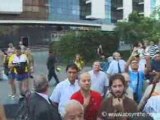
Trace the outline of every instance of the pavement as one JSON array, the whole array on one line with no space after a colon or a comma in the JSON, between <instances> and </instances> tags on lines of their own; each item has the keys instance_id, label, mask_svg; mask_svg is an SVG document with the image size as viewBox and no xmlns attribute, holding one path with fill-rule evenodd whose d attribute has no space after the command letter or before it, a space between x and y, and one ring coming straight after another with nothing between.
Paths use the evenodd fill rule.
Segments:
<instances>
[{"instance_id":1,"label":"pavement","mask_svg":"<svg viewBox=\"0 0 160 120\"><path fill-rule=\"evenodd\" d=\"M12 112L17 110L17 105L19 98L17 97L13 99L10 96L9 98L10 91L10 87L8 83L8 80L3 80L1 81L0 82L0 111L4 111L5 114L8 119L9 120L9 118L13 118L15 114L15 112ZM46 63L48 55L48 54L47 50L36 50L38 51L33 51L33 54L35 63L35 67L34 71L35 71L33 75L43 74L44 75L47 77L47 70ZM66 77L65 67L67 66L63 65L65 66L60 66L61 70L60 72L57 72L57 75L60 81L64 80ZM53 77L51 81L50 80L49 94L51 94L55 86L54 87L55 82ZM32 91L33 87L33 79L30 79L30 88ZM82 70L85 71L87 71L91 69L91 67L86 67ZM5 118L3 119L0 118L0 120L5 120Z\"/></svg>"}]
</instances>

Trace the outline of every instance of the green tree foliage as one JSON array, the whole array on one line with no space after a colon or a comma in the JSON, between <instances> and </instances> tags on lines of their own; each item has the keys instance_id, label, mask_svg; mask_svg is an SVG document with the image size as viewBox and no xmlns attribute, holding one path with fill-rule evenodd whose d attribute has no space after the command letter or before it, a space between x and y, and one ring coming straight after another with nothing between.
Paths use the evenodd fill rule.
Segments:
<instances>
[{"instance_id":1,"label":"green tree foliage","mask_svg":"<svg viewBox=\"0 0 160 120\"><path fill-rule=\"evenodd\" d=\"M101 44L106 55L110 55L111 53L117 49L119 43L115 37L114 33L109 33L98 31L80 31L76 32L70 32L63 36L60 40L61 41L57 41L52 44L52 47L62 59L68 62L71 61L73 61L74 58L77 53L81 55L85 61L86 62L90 62L96 59L98 59L96 51L99 44Z\"/></svg>"},{"instance_id":2,"label":"green tree foliage","mask_svg":"<svg viewBox=\"0 0 160 120\"><path fill-rule=\"evenodd\" d=\"M133 11L132 14L129 15L129 21L131 22L135 22L135 23L139 22L144 18L139 14L137 13L139 12Z\"/></svg>"},{"instance_id":3,"label":"green tree foliage","mask_svg":"<svg viewBox=\"0 0 160 120\"><path fill-rule=\"evenodd\" d=\"M152 38L155 40L159 40L160 42L160 6L157 6L154 10L151 15L151 18L156 21L154 24L153 30L152 33L153 33Z\"/></svg>"},{"instance_id":4,"label":"green tree foliage","mask_svg":"<svg viewBox=\"0 0 160 120\"><path fill-rule=\"evenodd\" d=\"M116 34L119 39L122 40L126 41L127 43L134 44L135 42L144 40L144 39L157 41L160 33L159 27L160 29L160 22L157 20L150 18L144 17L138 14L138 12L132 12L134 13L130 14L129 19L126 23L126 21L122 22L118 22L117 25L117 27L115 29Z\"/></svg>"},{"instance_id":5,"label":"green tree foliage","mask_svg":"<svg viewBox=\"0 0 160 120\"><path fill-rule=\"evenodd\" d=\"M155 19L160 20L160 6L157 6L153 11L151 15L152 18Z\"/></svg>"}]
</instances>

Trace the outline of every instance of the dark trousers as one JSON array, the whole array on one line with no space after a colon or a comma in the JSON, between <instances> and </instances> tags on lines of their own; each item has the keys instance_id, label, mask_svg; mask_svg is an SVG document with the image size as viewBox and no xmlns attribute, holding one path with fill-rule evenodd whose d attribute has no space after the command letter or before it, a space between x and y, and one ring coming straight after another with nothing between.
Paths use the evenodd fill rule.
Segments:
<instances>
[{"instance_id":1,"label":"dark trousers","mask_svg":"<svg viewBox=\"0 0 160 120\"><path fill-rule=\"evenodd\" d=\"M56 74L55 69L56 68L53 68L49 69L48 77L48 81L50 81L52 78L53 76L56 81L56 83L59 83L59 80Z\"/></svg>"}]
</instances>

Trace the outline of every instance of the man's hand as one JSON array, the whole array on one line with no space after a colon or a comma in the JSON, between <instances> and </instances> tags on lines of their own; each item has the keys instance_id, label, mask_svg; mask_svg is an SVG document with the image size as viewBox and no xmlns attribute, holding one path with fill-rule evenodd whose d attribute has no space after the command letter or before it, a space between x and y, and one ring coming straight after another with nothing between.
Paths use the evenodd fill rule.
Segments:
<instances>
[{"instance_id":1,"label":"man's hand","mask_svg":"<svg viewBox=\"0 0 160 120\"><path fill-rule=\"evenodd\" d=\"M124 110L123 103L123 99L121 98L113 98L113 100L112 104L116 111L121 112L125 111Z\"/></svg>"},{"instance_id":2,"label":"man's hand","mask_svg":"<svg viewBox=\"0 0 160 120\"><path fill-rule=\"evenodd\" d=\"M88 97L84 97L84 101L83 106L85 110L86 108L89 104L90 100L90 96L86 96Z\"/></svg>"},{"instance_id":3,"label":"man's hand","mask_svg":"<svg viewBox=\"0 0 160 120\"><path fill-rule=\"evenodd\" d=\"M34 67L32 65L30 68L31 73L34 73Z\"/></svg>"}]
</instances>

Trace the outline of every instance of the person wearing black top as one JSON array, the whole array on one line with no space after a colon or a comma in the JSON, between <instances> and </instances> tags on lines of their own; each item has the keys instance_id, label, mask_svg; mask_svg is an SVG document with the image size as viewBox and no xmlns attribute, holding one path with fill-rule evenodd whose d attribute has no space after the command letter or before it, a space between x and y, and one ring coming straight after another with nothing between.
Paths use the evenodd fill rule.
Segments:
<instances>
[{"instance_id":1,"label":"person wearing black top","mask_svg":"<svg viewBox=\"0 0 160 120\"><path fill-rule=\"evenodd\" d=\"M47 62L48 74L48 80L49 82L52 78L53 76L55 78L56 82L57 85L59 82L59 80L56 74L55 69L56 69L55 65L57 61L55 56L53 52L51 51L49 51L49 54Z\"/></svg>"}]
</instances>

